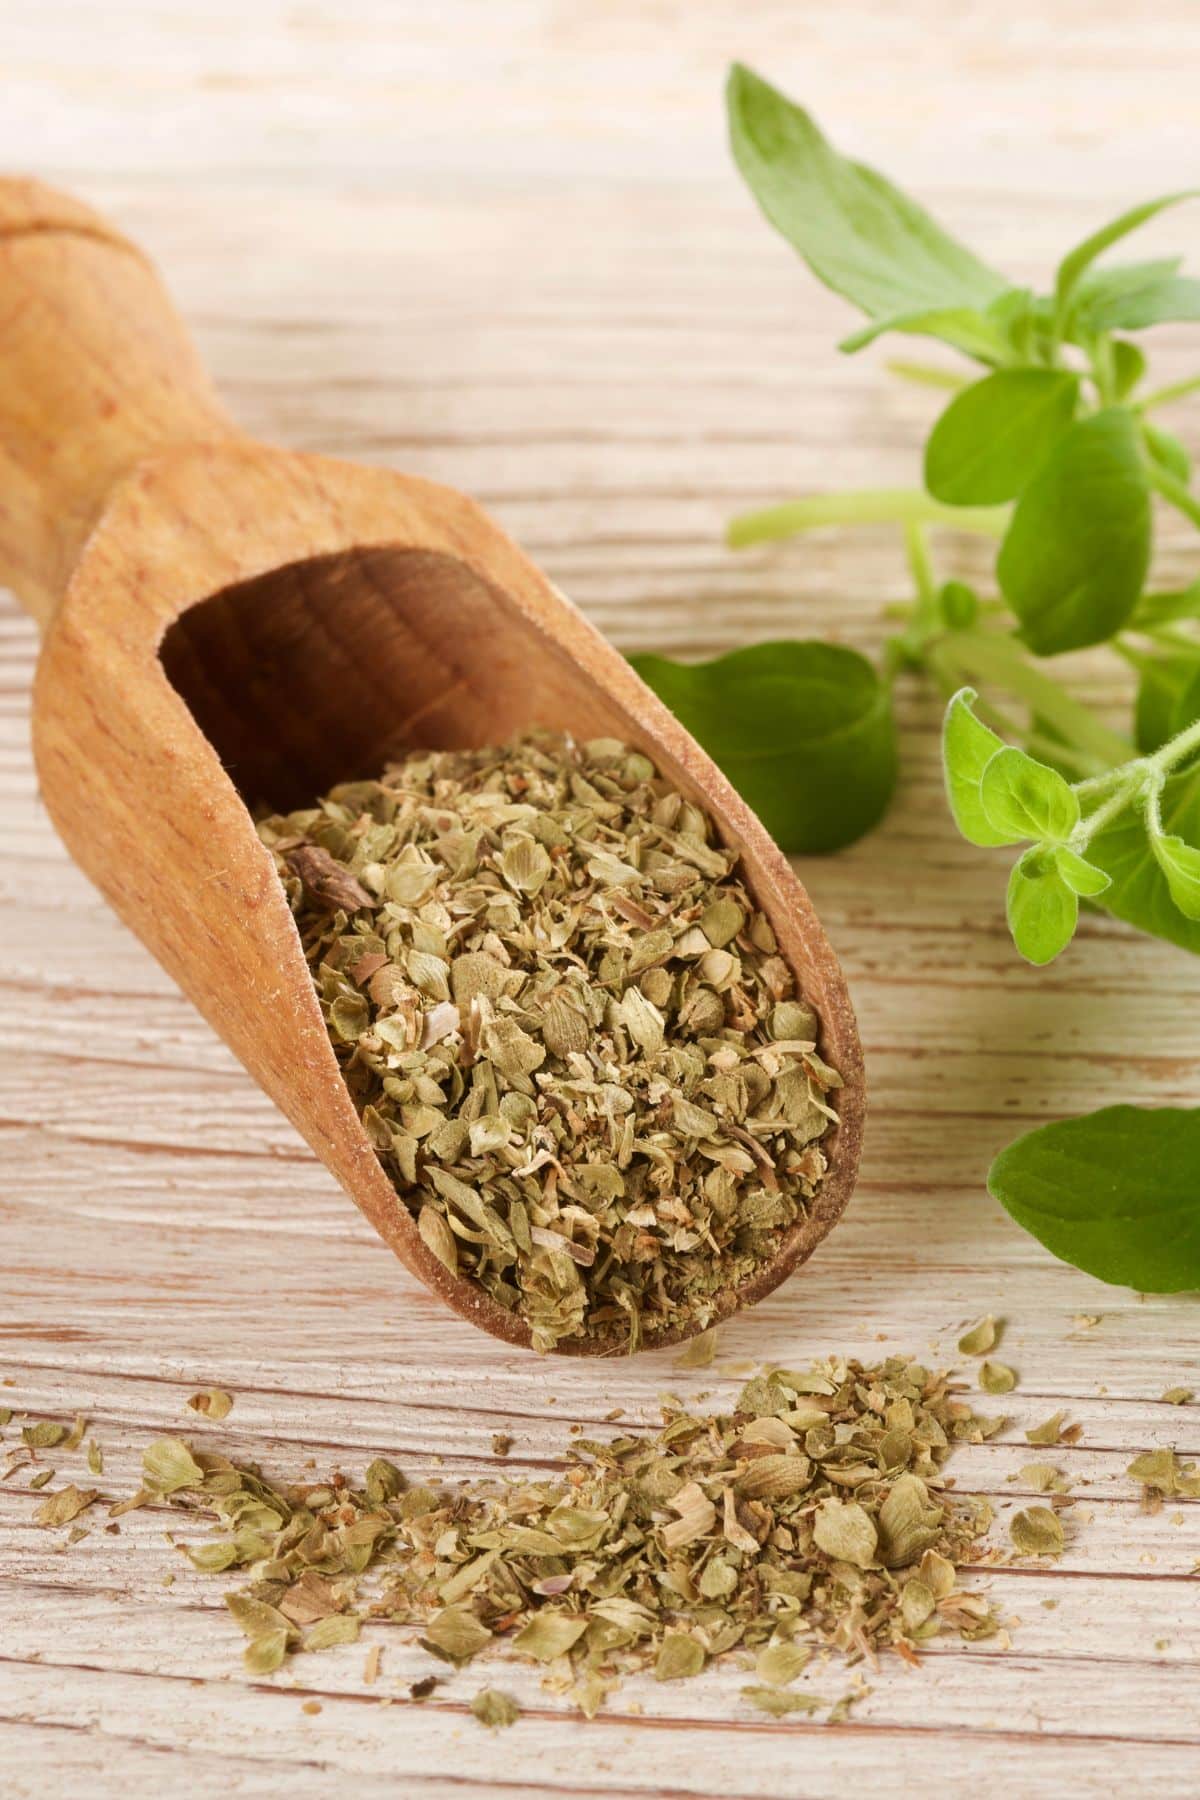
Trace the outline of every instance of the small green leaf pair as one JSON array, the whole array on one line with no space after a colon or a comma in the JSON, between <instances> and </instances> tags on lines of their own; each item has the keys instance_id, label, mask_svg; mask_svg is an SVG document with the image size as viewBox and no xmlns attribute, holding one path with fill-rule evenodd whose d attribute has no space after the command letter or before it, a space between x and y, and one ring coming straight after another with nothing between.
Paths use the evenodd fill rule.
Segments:
<instances>
[{"instance_id":1,"label":"small green leaf pair","mask_svg":"<svg viewBox=\"0 0 1200 1800\"><path fill-rule=\"evenodd\" d=\"M943 748L948 797L958 827L967 840L981 847L1009 845L1032 839L1064 843L1080 821L1079 801L1060 773L1011 747L974 715L975 690L964 687L950 702L944 726Z\"/></svg>"},{"instance_id":2,"label":"small green leaf pair","mask_svg":"<svg viewBox=\"0 0 1200 1800\"><path fill-rule=\"evenodd\" d=\"M1024 638L1036 655L1051 655L1103 641L1125 624L1136 607L1149 565L1152 531L1148 476L1136 422L1130 410L1117 406L1076 420L1081 377L1062 369L1016 368L995 371L955 395L936 424L926 446L925 479L929 493L946 504L965 507L1018 501L1000 550L996 572L1003 592L1022 625Z\"/></svg>"},{"instance_id":3,"label":"small green leaf pair","mask_svg":"<svg viewBox=\"0 0 1200 1800\"><path fill-rule=\"evenodd\" d=\"M960 690L948 707L943 740L944 764L949 801L959 829L969 841L985 848L1033 841L1012 870L1007 893L1007 918L1015 946L1028 961L1039 966L1053 960L1070 941L1077 926L1079 897L1094 898L1110 887L1110 877L1071 847L1070 840L1081 823L1079 797L1058 771L1005 744L971 710L977 694L970 688Z\"/></svg>"}]
</instances>

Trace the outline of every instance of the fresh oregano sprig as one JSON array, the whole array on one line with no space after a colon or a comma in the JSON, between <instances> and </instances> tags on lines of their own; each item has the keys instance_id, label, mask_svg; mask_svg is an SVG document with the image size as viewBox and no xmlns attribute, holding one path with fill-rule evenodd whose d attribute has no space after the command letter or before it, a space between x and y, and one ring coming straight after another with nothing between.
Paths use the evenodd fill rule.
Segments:
<instances>
[{"instance_id":1,"label":"fresh oregano sprig","mask_svg":"<svg viewBox=\"0 0 1200 1800\"><path fill-rule=\"evenodd\" d=\"M899 609L879 668L853 650L818 643L757 645L691 668L644 656L637 665L793 851L823 851L851 841L881 818L891 798L896 760L891 692L904 674L930 680L947 698L943 761L951 807L963 835L979 847L1021 847L1008 881L1007 916L1017 949L1035 966L1050 962L1072 939L1082 901L1194 952L1200 942L1200 578L1176 592L1148 592L1156 500L1200 527L1190 452L1158 419L1162 409L1200 388L1200 374L1153 389L1137 334L1164 321L1200 321L1200 284L1175 257L1117 264L1101 260L1116 243L1199 190L1181 190L1129 208L1067 252L1044 293L1007 280L878 172L839 155L806 112L746 68L734 67L727 90L733 157L765 214L822 281L865 315L840 348L854 353L887 332L936 340L968 360L964 372L904 359L892 371L948 394L924 448L921 486L799 497L733 520L728 542L746 548L820 527L892 524L901 529L915 592ZM1052 1250L1104 1278L1164 1289L1200 1286L1200 1208L1187 1158L1200 1115L1116 1109L1035 1131L1005 1150L990 1172L991 1191ZM1137 693L1130 735L1111 730L1058 679L1048 658L1102 644L1137 672ZM995 544L994 595L936 573L931 538L945 527Z\"/></svg>"},{"instance_id":2,"label":"fresh oregano sprig","mask_svg":"<svg viewBox=\"0 0 1200 1800\"><path fill-rule=\"evenodd\" d=\"M1014 943L1027 960L1039 966L1055 958L1074 935L1080 899L1105 900L1120 917L1160 907L1162 885L1180 920L1167 919L1162 933L1200 949L1200 851L1164 826L1163 799L1178 778L1176 772L1200 751L1200 722L1194 722L1153 753L1133 757L1103 773L1070 784L1058 770L1001 741L974 713L975 691L966 686L950 701L942 740L948 797L958 828L970 842L983 846L1028 844L1011 871L1008 889L1008 920ZM1127 837L1143 832L1147 851L1129 868Z\"/></svg>"},{"instance_id":3,"label":"fresh oregano sprig","mask_svg":"<svg viewBox=\"0 0 1200 1800\"><path fill-rule=\"evenodd\" d=\"M1178 257L1115 265L1098 261L1113 244L1196 190L1184 190L1129 209L1064 255L1046 293L1008 282L877 172L839 156L807 113L748 70L734 68L727 91L733 155L766 214L822 280L864 312L868 324L842 342L852 352L886 332L933 337L978 365L976 377L904 361L900 373L951 390L925 446L922 487L803 497L732 521L729 542L742 547L823 526L892 523L902 528L915 597L893 613L896 625L879 670L852 650L817 643L756 645L692 668L645 656L636 665L756 804L787 849L816 852L851 841L880 818L891 798L896 760L890 692L905 672L930 677L948 699L970 688L972 700L952 706L946 765L952 793L964 794L965 711L993 753L1017 743L1025 760L998 763L1046 792L1055 779L1074 810L1060 838L1057 819L973 842L1028 844L1009 883L1008 911L1018 949L1044 963L1071 939L1082 898L1158 935L1200 950L1190 870L1200 842L1200 781L1188 728L1200 714L1200 582L1171 595L1145 593L1153 546L1153 496L1200 524L1188 450L1150 415L1200 382L1146 391L1146 358L1131 334L1168 319L1200 319L1200 282L1182 274ZM1128 738L1112 730L1056 680L1046 658L1105 642L1139 674L1134 729ZM935 571L930 534L945 526L994 540L997 593L991 599Z\"/></svg>"}]
</instances>

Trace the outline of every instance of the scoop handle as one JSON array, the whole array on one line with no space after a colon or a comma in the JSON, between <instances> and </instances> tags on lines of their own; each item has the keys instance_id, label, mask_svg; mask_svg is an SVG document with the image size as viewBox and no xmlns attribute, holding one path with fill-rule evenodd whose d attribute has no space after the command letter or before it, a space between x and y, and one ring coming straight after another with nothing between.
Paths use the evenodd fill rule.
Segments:
<instances>
[{"instance_id":1,"label":"scoop handle","mask_svg":"<svg viewBox=\"0 0 1200 1800\"><path fill-rule=\"evenodd\" d=\"M7 585L46 629L85 541L117 480L148 454L172 444L227 438L234 429L154 268L135 246L87 206L32 179L0 180L0 585Z\"/></svg>"}]
</instances>

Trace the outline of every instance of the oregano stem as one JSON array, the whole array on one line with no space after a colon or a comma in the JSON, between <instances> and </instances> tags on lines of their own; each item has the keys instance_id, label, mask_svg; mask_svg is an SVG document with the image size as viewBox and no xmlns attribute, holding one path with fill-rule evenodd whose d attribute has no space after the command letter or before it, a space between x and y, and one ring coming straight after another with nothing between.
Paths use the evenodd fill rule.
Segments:
<instances>
[{"instance_id":1,"label":"oregano stem","mask_svg":"<svg viewBox=\"0 0 1200 1800\"><path fill-rule=\"evenodd\" d=\"M1015 696L1026 701L1037 715L1064 735L1070 744L1089 758L1089 772L1098 774L1111 765L1128 761L1134 745L1102 724L1091 712L1056 683L1029 665L1011 639L977 633L948 633L940 646L965 674L998 681Z\"/></svg>"},{"instance_id":2,"label":"oregano stem","mask_svg":"<svg viewBox=\"0 0 1200 1800\"><path fill-rule=\"evenodd\" d=\"M1162 780L1156 780L1149 783L1145 793L1144 818L1147 834L1151 841L1164 835L1161 814L1161 802Z\"/></svg>"},{"instance_id":3,"label":"oregano stem","mask_svg":"<svg viewBox=\"0 0 1200 1800\"><path fill-rule=\"evenodd\" d=\"M1200 374L1166 385L1145 395L1137 404L1136 410L1144 412L1168 405L1195 392L1200 389Z\"/></svg>"},{"instance_id":4,"label":"oregano stem","mask_svg":"<svg viewBox=\"0 0 1200 1800\"><path fill-rule=\"evenodd\" d=\"M1126 770L1124 779L1113 794L1082 819L1067 841L1068 848L1082 854L1096 835L1121 812L1126 810L1135 794L1138 784L1135 773L1142 765L1136 764Z\"/></svg>"},{"instance_id":5,"label":"oregano stem","mask_svg":"<svg viewBox=\"0 0 1200 1800\"><path fill-rule=\"evenodd\" d=\"M762 542L778 540L818 527L885 523L930 525L996 537L1004 535L1010 511L1007 507L950 507L915 489L866 489L847 493L807 496L734 518L727 527L726 538L730 547L739 548Z\"/></svg>"},{"instance_id":6,"label":"oregano stem","mask_svg":"<svg viewBox=\"0 0 1200 1800\"><path fill-rule=\"evenodd\" d=\"M1175 736L1145 759L1152 768L1164 773L1183 761L1195 750L1200 749L1200 719Z\"/></svg>"},{"instance_id":7,"label":"oregano stem","mask_svg":"<svg viewBox=\"0 0 1200 1800\"><path fill-rule=\"evenodd\" d=\"M1088 777L1073 784L1075 793L1081 800L1106 793L1115 785L1119 785L1124 780L1127 764L1121 764L1102 772Z\"/></svg>"},{"instance_id":8,"label":"oregano stem","mask_svg":"<svg viewBox=\"0 0 1200 1800\"><path fill-rule=\"evenodd\" d=\"M1166 471L1157 463L1151 461L1146 464L1147 479L1151 487L1193 523L1200 527L1200 499L1193 495L1184 483Z\"/></svg>"},{"instance_id":9,"label":"oregano stem","mask_svg":"<svg viewBox=\"0 0 1200 1800\"><path fill-rule=\"evenodd\" d=\"M959 391L975 378L961 375L951 370L939 368L935 366L902 359L888 359L884 366L890 372L913 383L940 389Z\"/></svg>"},{"instance_id":10,"label":"oregano stem","mask_svg":"<svg viewBox=\"0 0 1200 1800\"><path fill-rule=\"evenodd\" d=\"M907 521L904 526L905 547L909 566L919 598L921 611L932 613L936 610L936 582L931 562L925 528L917 521Z\"/></svg>"},{"instance_id":11,"label":"oregano stem","mask_svg":"<svg viewBox=\"0 0 1200 1800\"><path fill-rule=\"evenodd\" d=\"M1146 829L1150 837L1162 836L1160 797L1168 772L1200 747L1200 723L1199 719L1170 740L1156 752L1132 759L1101 777L1076 784L1074 790L1081 798L1113 783L1114 791L1081 820L1068 841L1068 847L1082 854L1095 836L1122 811L1141 800Z\"/></svg>"}]
</instances>

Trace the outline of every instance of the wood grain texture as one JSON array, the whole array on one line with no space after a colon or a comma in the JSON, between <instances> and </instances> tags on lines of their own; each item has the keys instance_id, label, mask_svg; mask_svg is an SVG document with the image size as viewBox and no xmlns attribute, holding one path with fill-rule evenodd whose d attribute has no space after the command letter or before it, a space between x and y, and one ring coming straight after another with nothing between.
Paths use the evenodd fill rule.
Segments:
<instances>
[{"instance_id":1,"label":"wood grain texture","mask_svg":"<svg viewBox=\"0 0 1200 1800\"><path fill-rule=\"evenodd\" d=\"M164 0L112 9L100 34L85 0L48 0L4 18L0 167L35 171L102 208L163 267L231 412L261 438L407 470L476 495L619 647L701 653L755 638L820 631L869 649L905 580L895 540L882 531L734 557L719 542L729 512L816 487L905 481L938 396L885 383L879 353L839 360L831 348L847 317L765 229L727 165L718 101L724 60L740 54L810 100L832 132L912 186L1015 276L1043 279L1057 252L1120 206L1193 177L1200 13L1178 0L1139 20L1109 1L809 5L472 3L173 7ZM720 1358L793 1361L834 1348L950 1356L960 1322L988 1308L1009 1315L1004 1354L1022 1374L1002 1436L957 1458L959 1481L995 1495L1002 1521L1019 1501L1024 1426L1065 1405L1084 1435L1059 1458L1080 1485L1065 1558L1051 1571L998 1566L989 1584L1015 1627L1012 1649L937 1647L919 1673L884 1667L846 1725L763 1722L742 1705L736 1669L678 1689L635 1682L590 1726L515 1665L495 1675L530 1711L496 1742L466 1712L481 1668L452 1677L420 1711L400 1698L425 1661L404 1629L380 1630L384 1672L372 1690L352 1648L257 1685L243 1676L215 1584L182 1567L151 1512L63 1551L35 1526L23 1473L0 1485L0 1791L13 1794L438 1795L805 1797L1001 1781L1018 1795L1194 1794L1200 1746L1200 1506L1143 1516L1123 1471L1132 1451L1165 1443L1200 1456L1200 1409L1158 1403L1168 1384L1200 1385L1200 1317L1193 1303L1112 1291L1055 1264L988 1201L981 1178L992 1153L1022 1126L1110 1100L1195 1104L1200 967L1105 920L1088 918L1070 955L1041 977L1015 963L1002 927L1002 862L958 842L943 812L929 698L908 690L901 798L883 829L848 853L800 870L851 979L874 1104L856 1203L803 1275L724 1330ZM37 798L28 739L34 629L9 603L0 617L0 1376L35 1414L88 1411L106 1451L105 1490L127 1492L149 1437L192 1425L186 1395L215 1381L239 1397L226 1424L194 1429L288 1476L309 1456L353 1470L387 1452L414 1474L488 1469L492 1431L513 1431L515 1468L551 1465L573 1421L593 1426L615 1404L648 1418L662 1389L729 1394L733 1377L674 1371L670 1352L596 1366L540 1362L467 1330L396 1264L305 1145L67 859ZM1080 691L1115 709L1127 690L1109 660L1070 658ZM1161 329L1152 344L1163 381L1188 370L1188 332ZM1184 212L1148 231L1141 254L1200 245ZM1190 575L1184 531L1163 520L1163 575ZM1171 421L1195 445L1200 407L1188 402Z\"/></svg>"}]
</instances>

